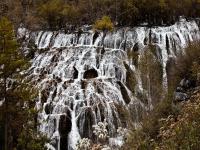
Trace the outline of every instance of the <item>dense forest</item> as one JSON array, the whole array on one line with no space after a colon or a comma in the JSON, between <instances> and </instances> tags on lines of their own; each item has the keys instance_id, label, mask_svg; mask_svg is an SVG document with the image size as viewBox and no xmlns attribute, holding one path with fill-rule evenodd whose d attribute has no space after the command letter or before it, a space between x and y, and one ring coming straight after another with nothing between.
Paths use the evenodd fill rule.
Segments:
<instances>
[{"instance_id":1,"label":"dense forest","mask_svg":"<svg viewBox=\"0 0 200 150\"><path fill-rule=\"evenodd\" d=\"M67 28L71 27L72 29L86 24L93 24L94 21L104 16L109 16L116 26L131 26L140 25L145 23L150 26L159 25L170 25L177 21L180 16L183 16L189 19L191 18L195 18L200 16L200 0L181 0L181 2L178 0L14 0L16 1L8 0L2 0L0 3L0 14L5 15L11 19L17 27L21 22L27 27L31 29L56 29Z\"/></svg>"}]
</instances>

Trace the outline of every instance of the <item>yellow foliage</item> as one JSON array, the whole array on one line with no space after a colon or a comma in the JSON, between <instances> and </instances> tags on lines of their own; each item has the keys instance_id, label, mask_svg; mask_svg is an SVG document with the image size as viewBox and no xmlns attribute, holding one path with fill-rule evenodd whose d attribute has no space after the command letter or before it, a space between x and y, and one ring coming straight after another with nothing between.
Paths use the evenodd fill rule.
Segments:
<instances>
[{"instance_id":1,"label":"yellow foliage","mask_svg":"<svg viewBox=\"0 0 200 150\"><path fill-rule=\"evenodd\" d=\"M94 29L104 31L102 32L107 31L112 31L114 27L114 26L109 16L103 16L101 19L96 21L94 25Z\"/></svg>"}]
</instances>

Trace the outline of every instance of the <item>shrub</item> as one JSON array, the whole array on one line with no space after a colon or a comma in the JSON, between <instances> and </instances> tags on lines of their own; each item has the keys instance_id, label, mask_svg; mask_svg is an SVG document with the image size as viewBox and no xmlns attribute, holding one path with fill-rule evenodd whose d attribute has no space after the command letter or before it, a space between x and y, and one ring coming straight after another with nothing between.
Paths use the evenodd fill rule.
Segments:
<instances>
[{"instance_id":1,"label":"shrub","mask_svg":"<svg viewBox=\"0 0 200 150\"><path fill-rule=\"evenodd\" d=\"M194 93L193 92L190 102L183 105L183 106L178 117L177 118L173 117L169 117L166 119L162 121L162 130L160 130L159 136L161 140L159 141L162 141L158 144L161 149L183 149L194 150L198 150L200 146L200 129L199 127L200 121L199 117L200 113L200 99L199 90Z\"/></svg>"},{"instance_id":2,"label":"shrub","mask_svg":"<svg viewBox=\"0 0 200 150\"><path fill-rule=\"evenodd\" d=\"M45 3L42 3L40 7L39 5L38 12L39 12L38 15L45 21L46 21L50 29L59 29L63 27L65 27L66 23L71 24L75 23L74 21L77 19L78 15L78 10L73 6L69 6L71 5L66 4L64 0L50 0Z\"/></svg>"},{"instance_id":3,"label":"shrub","mask_svg":"<svg viewBox=\"0 0 200 150\"><path fill-rule=\"evenodd\" d=\"M103 16L101 19L96 21L94 25L94 29L100 30L104 32L111 31L112 31L114 26L109 16Z\"/></svg>"},{"instance_id":4,"label":"shrub","mask_svg":"<svg viewBox=\"0 0 200 150\"><path fill-rule=\"evenodd\" d=\"M181 80L185 78L186 79L190 80L193 84L193 86L195 86L198 72L198 70L200 63L200 42L196 41L198 42L191 43L188 47L184 49L184 52L179 54L176 59L173 66L171 66L170 72L168 76L169 80L170 89L173 90L177 87Z\"/></svg>"},{"instance_id":5,"label":"shrub","mask_svg":"<svg viewBox=\"0 0 200 150\"><path fill-rule=\"evenodd\" d=\"M156 142L159 141L158 134L159 136L160 127L161 129L162 125L160 122L160 119L165 118L167 118L169 115L178 116L179 112L177 108L177 107L174 106L171 101L171 97L168 97L157 105L153 111L143 118L142 124L142 128L140 129L133 129L129 136L127 141L124 145L122 149L127 150L136 150L134 149L142 150L154 150L157 144Z\"/></svg>"},{"instance_id":6,"label":"shrub","mask_svg":"<svg viewBox=\"0 0 200 150\"><path fill-rule=\"evenodd\" d=\"M95 30L99 30L103 32L102 44L104 48L104 41L106 34L108 31L112 31L114 27L114 26L109 16L104 16L99 20L97 20L93 26Z\"/></svg>"}]
</instances>

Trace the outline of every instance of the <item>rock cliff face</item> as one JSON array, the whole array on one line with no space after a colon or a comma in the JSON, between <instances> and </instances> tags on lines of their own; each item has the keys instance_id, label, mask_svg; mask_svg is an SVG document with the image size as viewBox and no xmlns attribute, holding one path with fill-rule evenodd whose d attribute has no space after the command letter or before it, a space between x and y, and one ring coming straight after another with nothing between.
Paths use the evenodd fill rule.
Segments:
<instances>
[{"instance_id":1,"label":"rock cliff face","mask_svg":"<svg viewBox=\"0 0 200 150\"><path fill-rule=\"evenodd\" d=\"M119 127L126 127L130 121L124 117L123 111L128 112L135 126L139 125L142 114L146 112L154 106L152 100L145 104L136 93L140 93L146 95L147 99L152 99L147 95L148 91L143 88L140 71L134 64L131 59L127 56L128 50L135 51L142 53L144 48L150 43L156 46L156 55L159 59L162 67L163 88L167 89L167 74L166 69L169 58L174 57L189 43L200 38L200 33L198 25L195 21L189 21L182 20L173 26L165 27L146 28L148 27L123 28L107 34L104 41L105 48L102 48L102 33L96 34L91 31L86 31L79 36L76 33L72 34L67 34L60 32L48 32L44 31L36 32L28 32L25 37L28 42L33 40L39 50L35 54L32 60L32 65L29 70L29 77L34 85L40 88L40 99L36 107L41 110L39 114L39 119L41 123L40 130L48 135L52 140L49 145L49 149L65 150L70 149L74 149L77 141L81 138L86 137L94 139L91 126L106 119L108 123L109 133L110 137L115 137L116 131ZM19 29L20 36L24 36L24 29Z\"/></svg>"}]
</instances>

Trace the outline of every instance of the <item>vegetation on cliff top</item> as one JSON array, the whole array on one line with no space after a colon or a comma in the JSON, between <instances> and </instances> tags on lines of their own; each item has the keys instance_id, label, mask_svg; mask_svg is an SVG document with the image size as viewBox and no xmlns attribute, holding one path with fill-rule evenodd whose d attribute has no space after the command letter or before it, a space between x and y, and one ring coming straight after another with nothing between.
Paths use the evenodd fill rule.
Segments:
<instances>
[{"instance_id":1,"label":"vegetation on cliff top","mask_svg":"<svg viewBox=\"0 0 200 150\"><path fill-rule=\"evenodd\" d=\"M145 22L150 26L157 25L169 25L173 23L178 20L179 16L184 16L187 18L194 18L200 16L200 1L198 0L178 0L89 0L40 0L17 0L13 1L7 0L2 0L0 3L0 14L9 17L15 24L17 28L21 22L26 25L27 28L34 29L55 29L68 28L72 29L82 25L89 24L93 24L97 20L103 16L109 16L114 23L118 26L130 26L139 25Z\"/></svg>"}]
</instances>

